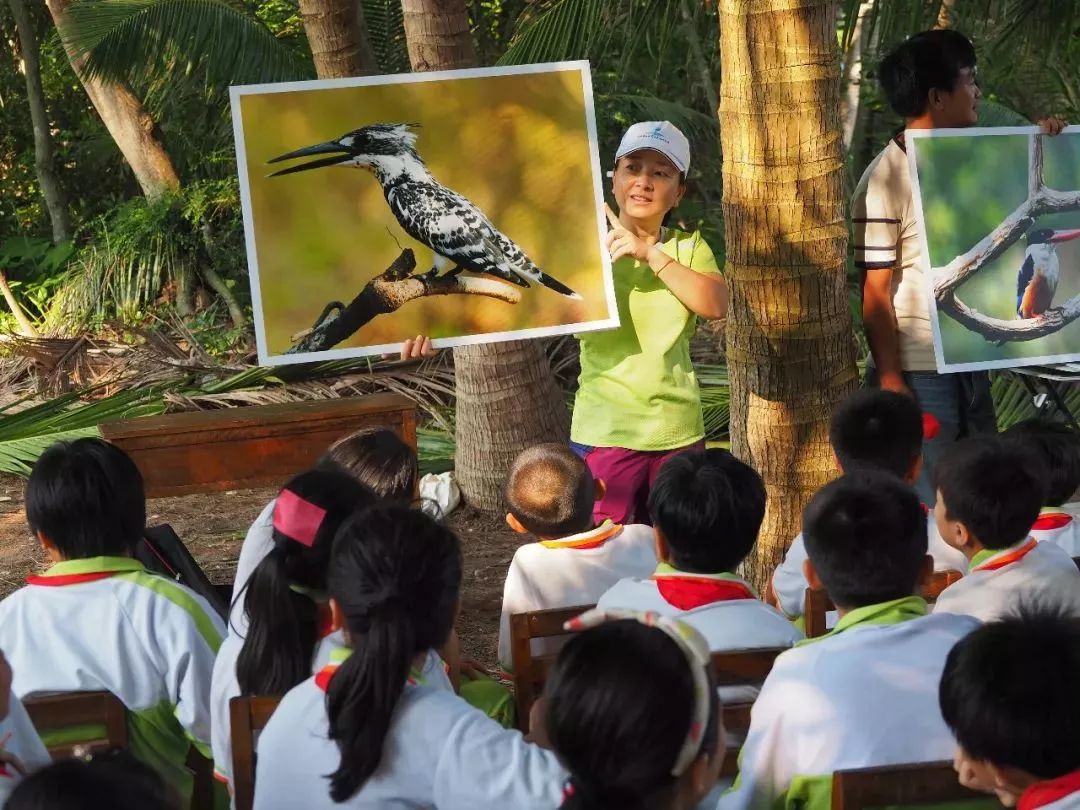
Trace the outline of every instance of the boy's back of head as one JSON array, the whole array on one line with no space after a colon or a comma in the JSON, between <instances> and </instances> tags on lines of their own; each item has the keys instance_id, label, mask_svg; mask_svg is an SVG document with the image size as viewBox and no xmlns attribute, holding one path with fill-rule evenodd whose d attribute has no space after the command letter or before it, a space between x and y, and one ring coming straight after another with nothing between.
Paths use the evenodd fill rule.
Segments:
<instances>
[{"instance_id":1,"label":"boy's back of head","mask_svg":"<svg viewBox=\"0 0 1080 810\"><path fill-rule=\"evenodd\" d=\"M942 453L935 467L936 486L943 503L947 520L961 522L980 544L988 549L1003 549L1020 542L1028 535L1044 504L1044 481L1033 453L1014 442L999 436L982 435L967 438L949 445Z\"/></svg>"},{"instance_id":2,"label":"boy's back of head","mask_svg":"<svg viewBox=\"0 0 1080 810\"><path fill-rule=\"evenodd\" d=\"M547 443L526 449L513 462L508 473L504 494L509 506L510 512L527 531L538 537L557 538L579 533L590 529L593 524L593 508L596 498L596 483L585 462L568 447L557 443Z\"/></svg>"},{"instance_id":3,"label":"boy's back of head","mask_svg":"<svg viewBox=\"0 0 1080 810\"><path fill-rule=\"evenodd\" d=\"M1022 607L1016 615L984 625L957 643L948 655L940 683L939 696L942 716L969 757L1000 767L1018 768L1042 780L1054 779L1080 769L1080 689L1080 621L1046 605Z\"/></svg>"},{"instance_id":4,"label":"boy's back of head","mask_svg":"<svg viewBox=\"0 0 1080 810\"><path fill-rule=\"evenodd\" d=\"M1039 459L1046 485L1045 506L1061 506L1070 501L1080 486L1080 433L1066 425L1043 419L1030 419L1014 424L1002 436L1035 454Z\"/></svg>"},{"instance_id":5,"label":"boy's back of head","mask_svg":"<svg viewBox=\"0 0 1080 810\"><path fill-rule=\"evenodd\" d=\"M766 492L761 478L752 468L720 448L679 453L664 463L650 492L648 507L654 527L660 532L669 551L672 565L680 571L709 574L733 571L751 551L756 541L765 510Z\"/></svg>"},{"instance_id":6,"label":"boy's back of head","mask_svg":"<svg viewBox=\"0 0 1080 810\"><path fill-rule=\"evenodd\" d=\"M860 469L835 480L821 489L810 501L803 514L803 533L809 560L833 601L841 608L851 609L902 598L914 594L925 565L927 550L927 518L918 497L913 489L895 476L880 470Z\"/></svg>"},{"instance_id":7,"label":"boy's back of head","mask_svg":"<svg viewBox=\"0 0 1080 810\"><path fill-rule=\"evenodd\" d=\"M857 390L837 407L830 422L830 441L837 459L843 471L850 472L859 467L871 467L886 470L901 478L908 477L914 470L922 454L923 431L922 413L913 398L895 392L871 388Z\"/></svg>"},{"instance_id":8,"label":"boy's back of head","mask_svg":"<svg viewBox=\"0 0 1080 810\"><path fill-rule=\"evenodd\" d=\"M951 92L955 89L961 70L976 66L976 56L973 44L962 34L952 29L935 29L914 34L894 49L882 60L877 73L879 81L890 106L896 114L906 119L916 118L925 112L929 93L933 88Z\"/></svg>"},{"instance_id":9,"label":"boy's back of head","mask_svg":"<svg viewBox=\"0 0 1080 810\"><path fill-rule=\"evenodd\" d=\"M96 437L54 443L37 459L26 486L25 509L31 531L48 539L65 559L81 559L99 556L123 556L129 554L144 531L146 518L144 489L141 475L131 458L117 447Z\"/></svg>"}]
</instances>

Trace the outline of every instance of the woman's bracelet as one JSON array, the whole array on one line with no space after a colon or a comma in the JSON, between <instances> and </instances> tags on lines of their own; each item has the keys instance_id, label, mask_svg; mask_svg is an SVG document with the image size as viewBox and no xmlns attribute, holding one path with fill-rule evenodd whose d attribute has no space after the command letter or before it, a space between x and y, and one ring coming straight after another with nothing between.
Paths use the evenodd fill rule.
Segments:
<instances>
[{"instance_id":1,"label":"woman's bracelet","mask_svg":"<svg viewBox=\"0 0 1080 810\"><path fill-rule=\"evenodd\" d=\"M659 277L663 270L667 268L671 263L675 262L674 258L669 257L667 261L658 269L653 272L655 276Z\"/></svg>"}]
</instances>

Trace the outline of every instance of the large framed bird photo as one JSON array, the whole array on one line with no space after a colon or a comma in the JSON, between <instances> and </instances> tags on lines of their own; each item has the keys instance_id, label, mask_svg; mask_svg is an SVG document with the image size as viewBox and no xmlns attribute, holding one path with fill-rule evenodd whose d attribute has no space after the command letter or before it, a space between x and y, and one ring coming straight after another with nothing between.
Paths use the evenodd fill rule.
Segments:
<instances>
[{"instance_id":1,"label":"large framed bird photo","mask_svg":"<svg viewBox=\"0 0 1080 810\"><path fill-rule=\"evenodd\" d=\"M939 130L908 130L905 137L913 192L914 220L919 224L923 263L907 280L902 269L894 271L893 289L927 297L938 371L951 372L1066 363L1080 361L1080 127L1073 125L1055 137L1045 136L1037 127L1010 127ZM914 314L909 304L906 317Z\"/></svg>"},{"instance_id":2,"label":"large framed bird photo","mask_svg":"<svg viewBox=\"0 0 1080 810\"><path fill-rule=\"evenodd\" d=\"M234 87L231 96L259 363L273 365L397 352L406 338L429 335L437 347L576 333L618 327L609 256L603 245L606 226L589 63L566 63Z\"/></svg>"}]
</instances>

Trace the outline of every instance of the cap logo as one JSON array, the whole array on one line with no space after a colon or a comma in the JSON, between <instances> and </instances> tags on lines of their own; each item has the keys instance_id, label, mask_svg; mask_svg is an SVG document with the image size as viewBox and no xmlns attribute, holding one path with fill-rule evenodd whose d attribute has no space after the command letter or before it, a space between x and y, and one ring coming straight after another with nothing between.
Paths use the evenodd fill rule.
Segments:
<instances>
[{"instance_id":1,"label":"cap logo","mask_svg":"<svg viewBox=\"0 0 1080 810\"><path fill-rule=\"evenodd\" d=\"M656 126L649 134L650 135L646 136L652 138L668 143L670 140L663 135L662 126Z\"/></svg>"}]
</instances>

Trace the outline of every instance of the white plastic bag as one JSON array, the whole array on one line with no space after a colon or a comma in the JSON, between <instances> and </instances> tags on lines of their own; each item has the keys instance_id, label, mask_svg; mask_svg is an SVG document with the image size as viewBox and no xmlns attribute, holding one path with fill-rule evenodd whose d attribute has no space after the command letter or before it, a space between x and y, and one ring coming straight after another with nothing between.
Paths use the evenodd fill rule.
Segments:
<instances>
[{"instance_id":1,"label":"white plastic bag","mask_svg":"<svg viewBox=\"0 0 1080 810\"><path fill-rule=\"evenodd\" d=\"M422 477L419 484L419 496L421 500L421 509L435 513L435 517L444 517L450 513L460 504L461 498L460 489L454 478L453 470L438 474L427 474Z\"/></svg>"}]
</instances>

